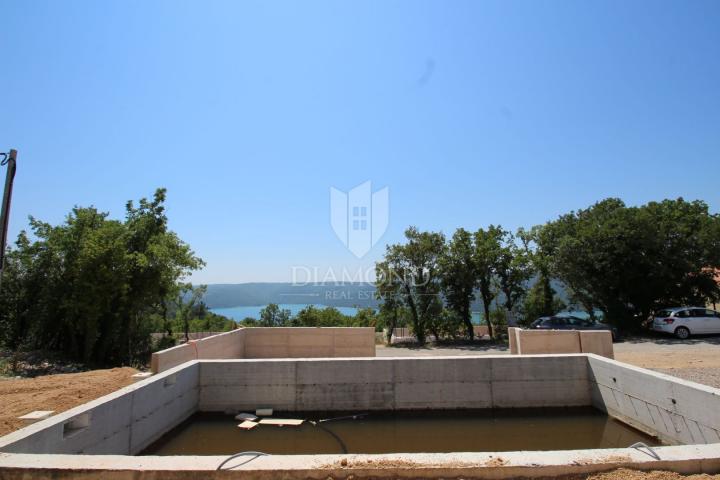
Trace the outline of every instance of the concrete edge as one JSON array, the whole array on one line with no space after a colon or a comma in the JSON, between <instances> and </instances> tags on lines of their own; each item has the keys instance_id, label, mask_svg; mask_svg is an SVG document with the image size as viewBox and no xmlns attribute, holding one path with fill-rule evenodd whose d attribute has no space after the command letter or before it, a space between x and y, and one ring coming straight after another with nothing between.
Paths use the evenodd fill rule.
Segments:
<instances>
[{"instance_id":1,"label":"concrete edge","mask_svg":"<svg viewBox=\"0 0 720 480\"><path fill-rule=\"evenodd\" d=\"M157 478L157 473L162 473L162 478L189 478L188 473L201 474L203 478L228 478L229 470L246 479L260 479L277 478L295 479L308 478L316 479L356 477L393 478L452 477L495 479L554 477L562 477L606 471L621 468L644 470L666 470L682 473L720 473L720 444L705 445L655 447L654 451L661 459L656 459L648 453L631 448L532 452L500 452L425 454L354 455L281 455L251 458L246 456L233 459L215 474L217 467L229 456L144 456L140 457L107 455L44 455L0 453L0 471L2 477L9 479L21 478L26 479L50 476L54 478L71 478L81 473L90 475L112 471L114 478Z\"/></svg>"},{"instance_id":2,"label":"concrete edge","mask_svg":"<svg viewBox=\"0 0 720 480\"><path fill-rule=\"evenodd\" d=\"M336 360L361 362L379 362L397 360L427 361L440 359L449 360L476 359L493 359L500 358L509 361L521 361L533 358L583 357L587 357L590 354L582 353L568 353L566 354L530 354L519 356L513 356L505 354L487 355L482 354L476 355L416 356L411 357L405 356L360 357L310 357L258 358L226 359L200 359L196 361L201 362L228 363L242 363L275 361L280 362L314 361L331 360Z\"/></svg>"}]
</instances>

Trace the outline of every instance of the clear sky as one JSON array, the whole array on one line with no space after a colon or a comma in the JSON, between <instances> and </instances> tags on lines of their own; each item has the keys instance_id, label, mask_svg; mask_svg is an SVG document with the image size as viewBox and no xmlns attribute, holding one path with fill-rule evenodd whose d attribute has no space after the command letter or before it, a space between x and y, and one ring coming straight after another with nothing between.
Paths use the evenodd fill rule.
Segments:
<instances>
[{"instance_id":1,"label":"clear sky","mask_svg":"<svg viewBox=\"0 0 720 480\"><path fill-rule=\"evenodd\" d=\"M28 214L57 224L74 205L93 205L121 218L126 200L151 195L157 186L168 187L168 212L172 228L208 263L192 280L206 283L291 280L292 266L353 269L372 266L389 242L397 242L408 225L451 233L459 225L471 230L494 222L512 229L536 224L613 195L633 205L664 198L704 199L716 213L720 202L720 1L403 1L286 2L0 1L0 152L12 147L20 150L9 239L26 226ZM374 190L389 187L389 225L378 244L360 260L345 248L330 227L329 187L346 191L369 179Z\"/></svg>"}]
</instances>

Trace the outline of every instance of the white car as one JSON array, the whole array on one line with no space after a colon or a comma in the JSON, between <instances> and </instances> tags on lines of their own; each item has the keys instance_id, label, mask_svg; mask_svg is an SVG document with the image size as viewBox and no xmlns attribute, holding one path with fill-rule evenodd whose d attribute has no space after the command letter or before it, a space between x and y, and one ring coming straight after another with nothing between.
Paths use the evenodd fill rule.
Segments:
<instances>
[{"instance_id":1,"label":"white car","mask_svg":"<svg viewBox=\"0 0 720 480\"><path fill-rule=\"evenodd\" d=\"M672 334L681 339L686 339L695 334L720 334L720 314L716 311L702 307L676 307L678 308L665 309L657 312L654 316L651 330Z\"/></svg>"}]
</instances>

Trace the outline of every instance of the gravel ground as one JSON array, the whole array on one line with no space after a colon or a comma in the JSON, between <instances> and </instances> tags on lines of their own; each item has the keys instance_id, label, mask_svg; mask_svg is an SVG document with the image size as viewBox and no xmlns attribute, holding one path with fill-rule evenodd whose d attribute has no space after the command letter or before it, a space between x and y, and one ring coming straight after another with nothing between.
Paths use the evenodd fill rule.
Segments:
<instances>
[{"instance_id":1,"label":"gravel ground","mask_svg":"<svg viewBox=\"0 0 720 480\"><path fill-rule=\"evenodd\" d=\"M614 344L615 358L620 361L714 387L720 388L720 337L703 337L682 341L667 337L656 337L631 337ZM453 356L484 355L498 355L509 354L508 346L488 341L481 341L473 344L447 345L433 345L422 347L407 345L386 346L376 345L376 355L380 357Z\"/></svg>"},{"instance_id":2,"label":"gravel ground","mask_svg":"<svg viewBox=\"0 0 720 480\"><path fill-rule=\"evenodd\" d=\"M716 388L720 388L720 369L714 368L678 368L676 369L653 369L653 370L687 380L707 385Z\"/></svg>"}]
</instances>

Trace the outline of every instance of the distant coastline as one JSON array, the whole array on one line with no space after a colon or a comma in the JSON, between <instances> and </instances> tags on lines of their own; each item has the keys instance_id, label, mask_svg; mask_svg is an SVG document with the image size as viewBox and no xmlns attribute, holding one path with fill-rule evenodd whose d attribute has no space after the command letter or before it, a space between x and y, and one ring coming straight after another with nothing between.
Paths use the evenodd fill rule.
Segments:
<instances>
[{"instance_id":1,"label":"distant coastline","mask_svg":"<svg viewBox=\"0 0 720 480\"><path fill-rule=\"evenodd\" d=\"M296 284L288 283L253 283L231 284L209 284L204 299L209 308L213 309L243 307L261 307L271 303L287 305L306 305L311 304L339 308L344 307L355 308L378 307L378 302L375 298L375 285L366 283L350 283L339 285Z\"/></svg>"},{"instance_id":2,"label":"distant coastline","mask_svg":"<svg viewBox=\"0 0 720 480\"><path fill-rule=\"evenodd\" d=\"M267 305L257 305L253 306L240 306L216 308L211 308L212 312L229 318L238 322L246 318L250 318L259 319L261 310ZM299 312L310 304L279 304L279 308L290 310L291 316L295 316ZM354 307L334 307L345 315L354 316L358 309ZM317 304L312 304L315 307L320 309L329 307L327 305Z\"/></svg>"},{"instance_id":3,"label":"distant coastline","mask_svg":"<svg viewBox=\"0 0 720 480\"><path fill-rule=\"evenodd\" d=\"M378 308L379 303L375 297L375 285L370 283L353 283L320 285L316 284L295 284L288 282L271 283L208 284L204 300L208 307L213 310L222 308L253 307L260 308L271 303L287 305L306 305L311 304L339 308ZM567 294L560 283L552 280L551 284L560 298L567 303ZM482 304L476 299L471 305L471 311L482 312ZM498 298L501 303L503 299L502 293Z\"/></svg>"}]
</instances>

